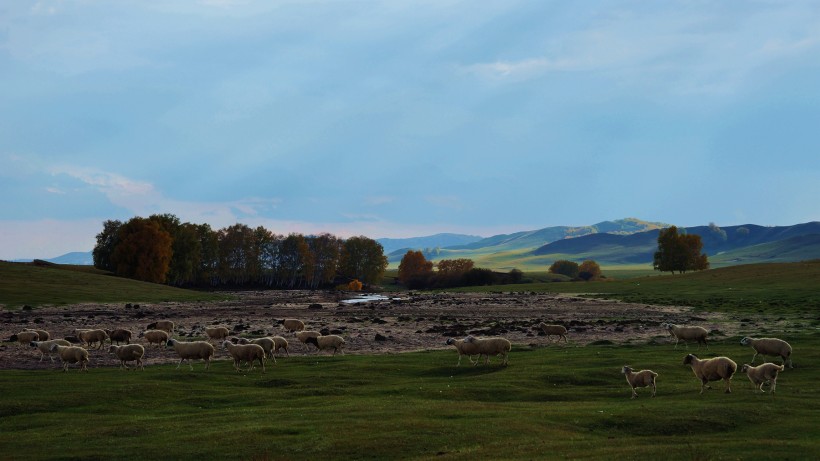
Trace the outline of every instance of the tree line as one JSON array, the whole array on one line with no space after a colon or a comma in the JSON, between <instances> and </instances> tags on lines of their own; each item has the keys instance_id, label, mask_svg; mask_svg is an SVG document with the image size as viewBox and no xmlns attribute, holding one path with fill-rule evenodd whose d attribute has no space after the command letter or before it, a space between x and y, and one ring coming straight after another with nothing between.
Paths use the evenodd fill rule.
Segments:
<instances>
[{"instance_id":1,"label":"tree line","mask_svg":"<svg viewBox=\"0 0 820 461\"><path fill-rule=\"evenodd\" d=\"M460 286L477 286L516 283L521 283L524 274L518 269L513 269L507 273L497 272L487 269L474 267L474 262L470 259L463 258L442 260L436 263L427 260L422 251L408 250L401 260L398 270L398 280L409 289L427 289L448 288Z\"/></svg>"},{"instance_id":2,"label":"tree line","mask_svg":"<svg viewBox=\"0 0 820 461\"><path fill-rule=\"evenodd\" d=\"M164 283L176 286L229 287L319 288L357 280L367 285L379 282L389 264L380 244L372 239L362 236L343 239L327 233L306 236L298 233L292 233L286 236L273 233L261 226L254 228L240 223L217 230L206 224L183 223L173 214L155 214L147 218L135 217L125 222L110 220L103 222L103 230L97 235L93 255L94 266L118 275L155 283Z\"/></svg>"}]
</instances>

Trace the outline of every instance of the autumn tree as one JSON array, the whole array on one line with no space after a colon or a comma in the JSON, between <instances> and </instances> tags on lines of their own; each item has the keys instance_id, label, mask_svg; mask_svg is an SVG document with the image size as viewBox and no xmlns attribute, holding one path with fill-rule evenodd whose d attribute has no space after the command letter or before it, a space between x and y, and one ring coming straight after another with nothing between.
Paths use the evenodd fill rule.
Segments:
<instances>
[{"instance_id":1,"label":"autumn tree","mask_svg":"<svg viewBox=\"0 0 820 461\"><path fill-rule=\"evenodd\" d=\"M442 260L436 264L439 274L447 276L460 276L472 269L474 267L474 263L471 259L461 258L460 259Z\"/></svg>"},{"instance_id":2,"label":"autumn tree","mask_svg":"<svg viewBox=\"0 0 820 461\"><path fill-rule=\"evenodd\" d=\"M578 269L578 278L587 281L600 279L601 275L601 271L600 267L598 263L592 260L587 260L582 262Z\"/></svg>"},{"instance_id":3,"label":"autumn tree","mask_svg":"<svg viewBox=\"0 0 820 461\"><path fill-rule=\"evenodd\" d=\"M172 236L156 221L143 218L135 217L120 227L118 234L118 241L111 258L116 274L154 283L165 283L172 255Z\"/></svg>"},{"instance_id":4,"label":"autumn tree","mask_svg":"<svg viewBox=\"0 0 820 461\"><path fill-rule=\"evenodd\" d=\"M353 279L357 279L366 284L373 284L379 281L383 275L388 265L388 258L384 255L382 245L376 241L364 236L359 236L346 239L342 246L340 256L339 271L341 275Z\"/></svg>"},{"instance_id":5,"label":"autumn tree","mask_svg":"<svg viewBox=\"0 0 820 461\"><path fill-rule=\"evenodd\" d=\"M103 229L96 237L96 244L92 252L94 266L98 269L114 272L116 268L112 262L111 257L114 250L119 241L118 232L123 223L118 220L106 220L103 224Z\"/></svg>"},{"instance_id":6,"label":"autumn tree","mask_svg":"<svg viewBox=\"0 0 820 461\"><path fill-rule=\"evenodd\" d=\"M432 273L433 263L427 260L421 251L408 250L400 262L398 270L398 278L400 282L406 285L412 280L421 277L429 276Z\"/></svg>"},{"instance_id":7,"label":"autumn tree","mask_svg":"<svg viewBox=\"0 0 820 461\"><path fill-rule=\"evenodd\" d=\"M313 289L317 288L322 284L327 284L333 282L339 261L341 242L339 238L327 233L324 233L317 236L312 236L307 239L307 242L312 254L314 268L312 272L312 276L308 281L309 287Z\"/></svg>"},{"instance_id":8,"label":"autumn tree","mask_svg":"<svg viewBox=\"0 0 820 461\"><path fill-rule=\"evenodd\" d=\"M655 270L685 273L690 270L694 271L708 269L709 265L707 255L701 252L703 245L699 235L679 234L676 225L660 231L658 238L658 250L654 255L653 265Z\"/></svg>"},{"instance_id":9,"label":"autumn tree","mask_svg":"<svg viewBox=\"0 0 820 461\"><path fill-rule=\"evenodd\" d=\"M551 273L564 275L573 279L578 277L579 271L579 265L573 261L565 260L557 260L550 266L549 271Z\"/></svg>"}]
</instances>

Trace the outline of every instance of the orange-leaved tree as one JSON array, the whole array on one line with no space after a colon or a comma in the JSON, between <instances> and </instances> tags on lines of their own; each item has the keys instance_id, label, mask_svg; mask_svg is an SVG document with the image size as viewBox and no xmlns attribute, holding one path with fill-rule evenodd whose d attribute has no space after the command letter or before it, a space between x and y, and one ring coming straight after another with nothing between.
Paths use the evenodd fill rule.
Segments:
<instances>
[{"instance_id":1,"label":"orange-leaved tree","mask_svg":"<svg viewBox=\"0 0 820 461\"><path fill-rule=\"evenodd\" d=\"M401 282L405 284L412 279L420 276L429 275L432 271L433 263L427 260L421 251L408 250L401 260L398 271L398 277Z\"/></svg>"},{"instance_id":2,"label":"orange-leaved tree","mask_svg":"<svg viewBox=\"0 0 820 461\"><path fill-rule=\"evenodd\" d=\"M165 283L172 256L172 236L157 222L150 219L135 217L120 227L118 234L118 243L110 257L118 275L129 277L144 281L156 283Z\"/></svg>"}]
</instances>

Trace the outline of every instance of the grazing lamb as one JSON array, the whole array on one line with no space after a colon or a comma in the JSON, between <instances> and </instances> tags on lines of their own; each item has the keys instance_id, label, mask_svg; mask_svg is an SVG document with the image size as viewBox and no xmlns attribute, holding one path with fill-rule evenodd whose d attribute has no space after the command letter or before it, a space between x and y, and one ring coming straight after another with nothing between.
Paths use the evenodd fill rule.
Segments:
<instances>
[{"instance_id":1,"label":"grazing lamb","mask_svg":"<svg viewBox=\"0 0 820 461\"><path fill-rule=\"evenodd\" d=\"M458 339L450 338L444 343L447 345L451 345L455 347L459 355L457 366L460 366L460 363L463 356L467 356L471 364L477 363L473 361L471 355L479 355L478 346L474 343L465 343L464 339Z\"/></svg>"},{"instance_id":2,"label":"grazing lamb","mask_svg":"<svg viewBox=\"0 0 820 461\"><path fill-rule=\"evenodd\" d=\"M344 354L342 347L346 344L344 339L340 336L336 335L331 335L321 336L315 337L310 337L306 339L306 343L314 344L319 350L334 349L333 355L340 351L343 356Z\"/></svg>"},{"instance_id":3,"label":"grazing lamb","mask_svg":"<svg viewBox=\"0 0 820 461\"><path fill-rule=\"evenodd\" d=\"M542 322L536 326L546 334L548 341L552 335L558 336L557 340L558 342L562 338L564 339L566 344L568 342L566 336L567 330L564 326L560 325L549 325Z\"/></svg>"},{"instance_id":4,"label":"grazing lamb","mask_svg":"<svg viewBox=\"0 0 820 461\"><path fill-rule=\"evenodd\" d=\"M88 363L88 351L82 347L74 346L64 346L57 344L53 344L51 347L51 351L57 353L63 364L63 370L66 372L70 363L80 363L80 370L88 371L87 365Z\"/></svg>"},{"instance_id":5,"label":"grazing lamb","mask_svg":"<svg viewBox=\"0 0 820 461\"><path fill-rule=\"evenodd\" d=\"M210 363L215 351L214 347L210 343L205 341L181 342L174 339L170 339L166 342L167 347L173 347L180 358L177 368L178 370L183 361L187 361L192 372L193 368L191 362L192 359L203 359L206 364L205 370L209 369Z\"/></svg>"},{"instance_id":6,"label":"grazing lamb","mask_svg":"<svg viewBox=\"0 0 820 461\"><path fill-rule=\"evenodd\" d=\"M284 319L279 322L288 332L303 331L305 330L305 324L301 320L295 319Z\"/></svg>"},{"instance_id":7,"label":"grazing lamb","mask_svg":"<svg viewBox=\"0 0 820 461\"><path fill-rule=\"evenodd\" d=\"M308 338L315 338L321 336L321 333L316 331L298 331L295 336L301 342L306 345L308 344Z\"/></svg>"},{"instance_id":8,"label":"grazing lamb","mask_svg":"<svg viewBox=\"0 0 820 461\"><path fill-rule=\"evenodd\" d=\"M213 327L205 328L204 331L209 340L224 341L230 334L229 328L222 326Z\"/></svg>"},{"instance_id":9,"label":"grazing lamb","mask_svg":"<svg viewBox=\"0 0 820 461\"><path fill-rule=\"evenodd\" d=\"M109 338L107 334L104 330L98 329L87 330L85 329L77 329L77 336L83 344L90 348L94 343L98 343L97 349L101 349L105 340Z\"/></svg>"},{"instance_id":10,"label":"grazing lamb","mask_svg":"<svg viewBox=\"0 0 820 461\"><path fill-rule=\"evenodd\" d=\"M105 330L112 345L115 341L118 345L122 342L129 344L133 335L131 331L126 329L116 329L114 330Z\"/></svg>"},{"instance_id":11,"label":"grazing lamb","mask_svg":"<svg viewBox=\"0 0 820 461\"><path fill-rule=\"evenodd\" d=\"M626 377L626 379L632 390L632 399L636 398L637 396L636 388L641 387L647 387L651 386L652 390L651 397L655 397L656 393L656 379L658 374L650 370L642 370L634 373L630 366L624 366L621 371Z\"/></svg>"},{"instance_id":12,"label":"grazing lamb","mask_svg":"<svg viewBox=\"0 0 820 461\"><path fill-rule=\"evenodd\" d=\"M150 346L152 344L157 344L158 348L164 346L170 338L170 334L166 331L162 330L148 330L143 333L143 336Z\"/></svg>"},{"instance_id":13,"label":"grazing lamb","mask_svg":"<svg viewBox=\"0 0 820 461\"><path fill-rule=\"evenodd\" d=\"M49 355L52 363L54 362L54 355L56 352L51 352L51 347L55 344L65 346L69 346L72 344L68 341L63 339L53 339L55 340L39 341L31 341L29 346L36 347L41 354L40 361L41 363L45 355Z\"/></svg>"},{"instance_id":14,"label":"grazing lamb","mask_svg":"<svg viewBox=\"0 0 820 461\"><path fill-rule=\"evenodd\" d=\"M780 356L783 360L783 365L789 364L789 368L793 368L793 364L791 359L792 347L785 341L775 338L761 338L757 339L749 337L744 337L741 341L741 345L747 346L750 345L756 351L750 363L754 364L755 359L758 354L765 356Z\"/></svg>"},{"instance_id":15,"label":"grazing lamb","mask_svg":"<svg viewBox=\"0 0 820 461\"><path fill-rule=\"evenodd\" d=\"M121 362L121 367L127 370L129 369L126 362L131 361L135 361L135 370L138 365L144 372L144 369L142 359L144 355L145 351L143 346L138 344L129 344L124 346L114 345L109 346L109 353L113 353Z\"/></svg>"},{"instance_id":16,"label":"grazing lamb","mask_svg":"<svg viewBox=\"0 0 820 461\"><path fill-rule=\"evenodd\" d=\"M688 341L698 341L698 347L699 349L702 342L708 348L707 338L708 332L705 328L698 326L680 326L675 324L667 323L663 325L676 340L675 345L676 349L679 341L683 340L688 349Z\"/></svg>"},{"instance_id":17,"label":"grazing lamb","mask_svg":"<svg viewBox=\"0 0 820 461\"><path fill-rule=\"evenodd\" d=\"M777 365L773 363L765 363L755 367L748 364L743 364L739 372L746 373L754 387L761 392L765 392L762 388L765 383L771 382L771 393L775 393L778 373L784 370L785 365Z\"/></svg>"},{"instance_id":18,"label":"grazing lamb","mask_svg":"<svg viewBox=\"0 0 820 461\"><path fill-rule=\"evenodd\" d=\"M717 381L723 379L726 383L726 393L731 393L731 388L730 386L732 377L737 369L737 364L729 358L724 356L701 360L691 353L684 358L683 365L690 365L695 375L702 382L701 391L701 395L706 388L712 388L707 384L711 381Z\"/></svg>"},{"instance_id":19,"label":"grazing lamb","mask_svg":"<svg viewBox=\"0 0 820 461\"><path fill-rule=\"evenodd\" d=\"M265 372L265 368L264 359L266 354L262 346L255 344L233 344L229 339L222 342L223 349L227 349L232 357L234 362L234 367L237 372L241 370L241 361L247 361L249 365L248 372L254 368L254 361L258 359L262 367L263 373Z\"/></svg>"},{"instance_id":20,"label":"grazing lamb","mask_svg":"<svg viewBox=\"0 0 820 461\"><path fill-rule=\"evenodd\" d=\"M502 358L502 365L508 365L508 355L511 350L511 344L509 340L500 337L482 338L477 338L470 335L464 339L464 343L472 343L476 345L478 353L485 356L485 365L489 365L489 359L490 355L500 355ZM476 366L480 360L480 356L478 361L474 362Z\"/></svg>"},{"instance_id":21,"label":"grazing lamb","mask_svg":"<svg viewBox=\"0 0 820 461\"><path fill-rule=\"evenodd\" d=\"M175 322L168 320L163 320L155 322L148 324L145 330L161 330L165 331L169 334L169 338L174 334L175 328Z\"/></svg>"}]
</instances>

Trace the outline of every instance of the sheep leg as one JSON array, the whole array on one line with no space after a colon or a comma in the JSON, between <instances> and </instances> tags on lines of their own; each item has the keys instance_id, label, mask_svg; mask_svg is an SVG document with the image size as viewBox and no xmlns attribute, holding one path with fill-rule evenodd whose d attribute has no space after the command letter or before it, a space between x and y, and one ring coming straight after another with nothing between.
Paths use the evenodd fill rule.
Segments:
<instances>
[{"instance_id":1,"label":"sheep leg","mask_svg":"<svg viewBox=\"0 0 820 461\"><path fill-rule=\"evenodd\" d=\"M635 388L633 386L632 389L632 395L631 399L633 399L637 398L637 393Z\"/></svg>"},{"instance_id":2,"label":"sheep leg","mask_svg":"<svg viewBox=\"0 0 820 461\"><path fill-rule=\"evenodd\" d=\"M756 357L758 354L758 352L754 352L756 353L754 354L750 364L752 364L753 366Z\"/></svg>"},{"instance_id":3,"label":"sheep leg","mask_svg":"<svg viewBox=\"0 0 820 461\"><path fill-rule=\"evenodd\" d=\"M730 379L726 379L726 388L725 393L731 393L731 386L730 388L731 381Z\"/></svg>"},{"instance_id":4,"label":"sheep leg","mask_svg":"<svg viewBox=\"0 0 820 461\"><path fill-rule=\"evenodd\" d=\"M654 381L653 381L651 385L652 387L652 392L651 397L655 397L656 393L656 385Z\"/></svg>"}]
</instances>

